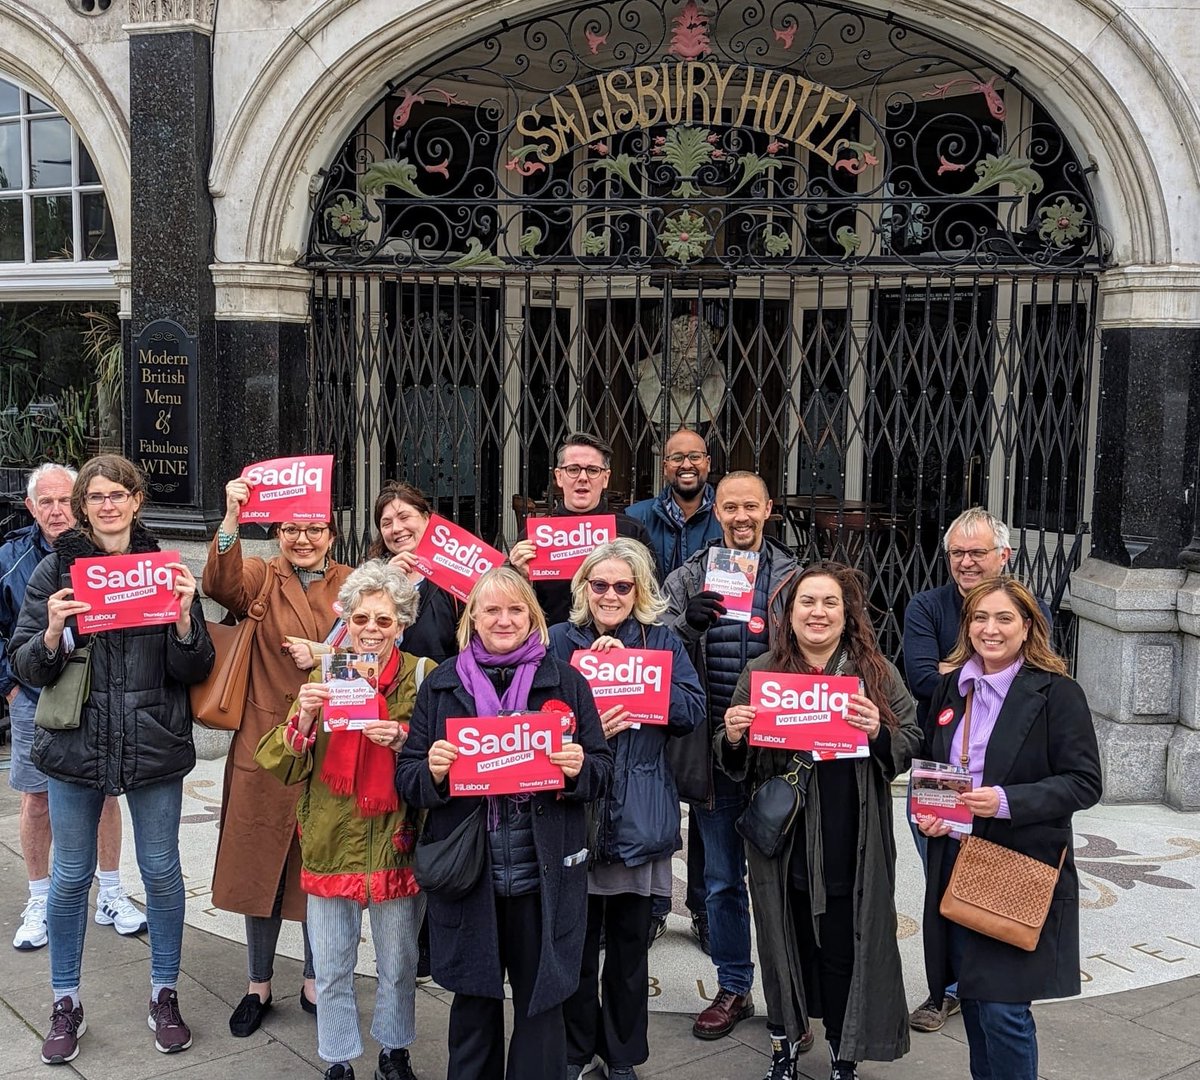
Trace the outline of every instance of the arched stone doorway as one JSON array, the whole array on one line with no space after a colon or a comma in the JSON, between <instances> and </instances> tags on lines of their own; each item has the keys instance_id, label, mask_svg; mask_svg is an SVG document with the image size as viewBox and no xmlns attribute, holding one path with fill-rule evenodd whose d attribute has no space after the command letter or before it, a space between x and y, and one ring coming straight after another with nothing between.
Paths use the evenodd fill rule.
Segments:
<instances>
[{"instance_id":1,"label":"arched stone doorway","mask_svg":"<svg viewBox=\"0 0 1200 1080\"><path fill-rule=\"evenodd\" d=\"M891 20L825 3L589 4L502 25L392 83L315 184L306 264L315 271L311 349L311 443L336 449L349 544L357 553L369 528L368 511L382 477L401 474L427 488L445 511L490 539L513 540L520 497L546 497L553 447L568 429L590 428L615 444L613 490L637 499L657 490L662 435L683 422L706 433L717 470L756 469L775 492L781 537L801 548L854 560L870 575L893 651L906 598L944 574L937 546L946 522L965 506L981 502L1013 524L1017 567L1055 604L1083 551L1089 495L1088 426L1092 412L1096 285L1105 245L1082 168L1058 125L1018 83L980 59Z\"/></svg>"}]
</instances>

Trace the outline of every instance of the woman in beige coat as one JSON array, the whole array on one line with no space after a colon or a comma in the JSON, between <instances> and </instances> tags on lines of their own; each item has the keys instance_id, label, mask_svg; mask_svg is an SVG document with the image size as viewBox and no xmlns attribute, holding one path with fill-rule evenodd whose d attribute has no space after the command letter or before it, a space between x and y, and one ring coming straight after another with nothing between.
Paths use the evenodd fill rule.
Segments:
<instances>
[{"instance_id":1,"label":"woman in beige coat","mask_svg":"<svg viewBox=\"0 0 1200 1080\"><path fill-rule=\"evenodd\" d=\"M230 1019L230 1033L241 1038L254 1033L270 1005L274 955L282 919L303 921L307 902L299 881L301 860L296 831L297 788L284 787L255 763L254 754L261 737L285 720L314 660L305 644L287 646L287 636L321 642L336 623L334 605L339 589L353 568L330 560L329 552L337 533L332 522L282 522L278 528L279 555L267 560L243 557L237 536L239 507L249 498L249 484L237 478L226 485L226 513L211 547L203 578L203 592L241 618L245 617L268 579L263 615L251 648L247 700L241 729L234 735L226 763L219 838L213 885L214 906L246 915L249 987ZM305 980L300 999L305 1011L316 1012L311 950L305 933Z\"/></svg>"}]
</instances>

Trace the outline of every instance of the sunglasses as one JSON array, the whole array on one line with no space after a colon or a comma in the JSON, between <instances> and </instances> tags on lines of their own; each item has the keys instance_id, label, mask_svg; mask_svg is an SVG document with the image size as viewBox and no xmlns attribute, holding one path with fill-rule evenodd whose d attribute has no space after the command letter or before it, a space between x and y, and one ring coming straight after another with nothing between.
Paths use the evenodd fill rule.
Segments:
<instances>
[{"instance_id":1,"label":"sunglasses","mask_svg":"<svg viewBox=\"0 0 1200 1080\"><path fill-rule=\"evenodd\" d=\"M364 613L356 613L350 617L349 621L356 627L364 627L373 621L375 626L379 629L384 630L390 629L396 621L393 617L385 615L372 616Z\"/></svg>"},{"instance_id":2,"label":"sunglasses","mask_svg":"<svg viewBox=\"0 0 1200 1080\"><path fill-rule=\"evenodd\" d=\"M635 583L631 581L624 581L610 582L598 579L589 579L588 584L595 596L603 596L611 589L620 597L625 597L634 589Z\"/></svg>"}]
</instances>

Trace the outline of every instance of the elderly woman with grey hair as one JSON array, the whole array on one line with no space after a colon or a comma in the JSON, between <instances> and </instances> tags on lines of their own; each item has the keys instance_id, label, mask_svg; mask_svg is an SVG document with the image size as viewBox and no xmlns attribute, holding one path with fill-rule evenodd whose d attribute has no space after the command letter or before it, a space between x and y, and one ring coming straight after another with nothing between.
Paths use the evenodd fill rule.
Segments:
<instances>
[{"instance_id":1,"label":"elderly woman with grey hair","mask_svg":"<svg viewBox=\"0 0 1200 1080\"><path fill-rule=\"evenodd\" d=\"M370 563L352 572L339 592L352 652L377 656L377 720L368 721L361 730L336 729L319 722L331 692L318 668L300 690L287 721L266 734L257 748L256 762L286 784L305 785L297 809L302 859L301 884L308 897L307 915L318 989L318 1054L328 1065L326 1080L353 1080L351 1061L362 1053L353 983L364 906L369 910L379 976L372 1032L381 1047L376 1077L380 1080L415 1080L407 1048L415 1036L415 976L418 952L417 935L426 904L411 871L418 816L399 800L393 781L397 753L404 744L418 689L434 662L401 652L396 641L417 616L417 592L400 571L383 563Z\"/></svg>"}]
</instances>

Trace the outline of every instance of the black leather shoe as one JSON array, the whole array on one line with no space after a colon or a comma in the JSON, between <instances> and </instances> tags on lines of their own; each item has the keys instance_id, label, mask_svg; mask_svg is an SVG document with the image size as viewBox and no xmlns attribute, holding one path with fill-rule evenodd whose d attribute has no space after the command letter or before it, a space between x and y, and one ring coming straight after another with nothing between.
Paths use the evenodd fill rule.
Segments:
<instances>
[{"instance_id":1,"label":"black leather shoe","mask_svg":"<svg viewBox=\"0 0 1200 1080\"><path fill-rule=\"evenodd\" d=\"M235 1037L247 1037L254 1033L260 1026L263 1017L271 1007L272 998L269 994L265 1002L257 994L247 994L241 1000L230 1017L229 1025L231 1034Z\"/></svg>"},{"instance_id":2,"label":"black leather shoe","mask_svg":"<svg viewBox=\"0 0 1200 1080\"><path fill-rule=\"evenodd\" d=\"M317 1003L306 996L303 985L300 990L299 999L301 1007L306 1013L315 1016L317 1015Z\"/></svg>"}]
</instances>

